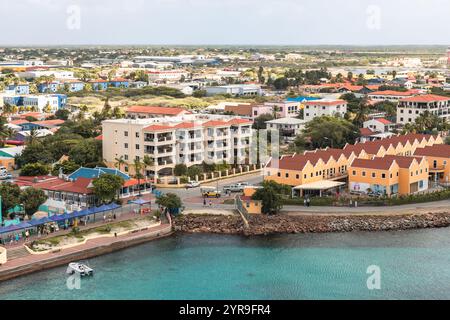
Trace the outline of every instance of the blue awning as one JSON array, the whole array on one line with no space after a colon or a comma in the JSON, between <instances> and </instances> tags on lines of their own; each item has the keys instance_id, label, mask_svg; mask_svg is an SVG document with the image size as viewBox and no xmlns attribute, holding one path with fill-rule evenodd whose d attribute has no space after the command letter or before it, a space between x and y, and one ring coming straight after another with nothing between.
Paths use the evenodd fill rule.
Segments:
<instances>
[{"instance_id":1,"label":"blue awning","mask_svg":"<svg viewBox=\"0 0 450 320\"><path fill-rule=\"evenodd\" d=\"M0 229L0 234L2 234L22 230L33 227L31 224L24 222L16 225L12 225Z\"/></svg>"},{"instance_id":2,"label":"blue awning","mask_svg":"<svg viewBox=\"0 0 450 320\"><path fill-rule=\"evenodd\" d=\"M131 201L130 203L132 204L143 205L151 203L151 201L149 200L138 199L138 200Z\"/></svg>"}]
</instances>

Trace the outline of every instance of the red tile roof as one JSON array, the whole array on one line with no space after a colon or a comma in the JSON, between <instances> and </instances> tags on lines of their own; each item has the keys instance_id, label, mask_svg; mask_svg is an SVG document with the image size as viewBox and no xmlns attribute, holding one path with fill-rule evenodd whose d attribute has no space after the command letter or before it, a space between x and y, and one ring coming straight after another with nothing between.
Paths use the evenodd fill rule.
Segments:
<instances>
[{"instance_id":1,"label":"red tile roof","mask_svg":"<svg viewBox=\"0 0 450 320\"><path fill-rule=\"evenodd\" d=\"M426 103L433 102L446 101L450 101L450 97L439 96L439 95L428 94L426 95L421 95L413 97L402 99L401 102L421 102Z\"/></svg>"},{"instance_id":2,"label":"red tile roof","mask_svg":"<svg viewBox=\"0 0 450 320\"><path fill-rule=\"evenodd\" d=\"M439 145L428 146L424 148L417 148L414 155L419 156L430 156L435 157L450 158L450 145L443 144L439 144Z\"/></svg>"},{"instance_id":3,"label":"red tile roof","mask_svg":"<svg viewBox=\"0 0 450 320\"><path fill-rule=\"evenodd\" d=\"M181 114L184 112L191 113L185 109L181 108L173 107L149 106L131 106L133 107L129 107L126 111L128 113L143 113L159 115L163 115L176 116Z\"/></svg>"},{"instance_id":4,"label":"red tile roof","mask_svg":"<svg viewBox=\"0 0 450 320\"><path fill-rule=\"evenodd\" d=\"M205 127L222 127L229 126L229 123L224 121L212 120L206 122L202 125Z\"/></svg>"},{"instance_id":5,"label":"red tile roof","mask_svg":"<svg viewBox=\"0 0 450 320\"><path fill-rule=\"evenodd\" d=\"M174 127L166 125L152 125L145 128L144 127L144 131L163 131L174 130Z\"/></svg>"},{"instance_id":6,"label":"red tile roof","mask_svg":"<svg viewBox=\"0 0 450 320\"><path fill-rule=\"evenodd\" d=\"M321 100L307 101L302 104L307 105L318 105L323 106L321 105L327 106L331 106L343 104L347 104L347 102L343 100L337 99L339 100L331 100L333 101L327 100Z\"/></svg>"},{"instance_id":7,"label":"red tile roof","mask_svg":"<svg viewBox=\"0 0 450 320\"><path fill-rule=\"evenodd\" d=\"M228 120L228 124L233 125L248 124L252 124L254 122L252 121L247 119L243 119L235 118L237 119L233 119L229 121Z\"/></svg>"},{"instance_id":8,"label":"red tile roof","mask_svg":"<svg viewBox=\"0 0 450 320\"><path fill-rule=\"evenodd\" d=\"M35 122L32 123L42 126L57 126L61 125L65 123L65 121L60 119L55 119L53 120L47 120Z\"/></svg>"},{"instance_id":9,"label":"red tile roof","mask_svg":"<svg viewBox=\"0 0 450 320\"><path fill-rule=\"evenodd\" d=\"M370 93L369 94L369 95L373 95L390 96L404 96L406 97L411 96L414 94L410 91L403 92L399 91L391 90L386 90L384 91L378 91Z\"/></svg>"},{"instance_id":10,"label":"red tile roof","mask_svg":"<svg viewBox=\"0 0 450 320\"><path fill-rule=\"evenodd\" d=\"M371 129L367 128L360 128L360 134L363 136L369 136L374 134L374 133Z\"/></svg>"},{"instance_id":11,"label":"red tile roof","mask_svg":"<svg viewBox=\"0 0 450 320\"><path fill-rule=\"evenodd\" d=\"M384 118L379 118L375 119L375 120L385 125L389 125L393 123L392 122Z\"/></svg>"},{"instance_id":12,"label":"red tile roof","mask_svg":"<svg viewBox=\"0 0 450 320\"><path fill-rule=\"evenodd\" d=\"M385 158L376 158L374 159L355 159L350 166L352 168L362 168L367 169L384 170L388 170L392 167L393 161Z\"/></svg>"}]
</instances>

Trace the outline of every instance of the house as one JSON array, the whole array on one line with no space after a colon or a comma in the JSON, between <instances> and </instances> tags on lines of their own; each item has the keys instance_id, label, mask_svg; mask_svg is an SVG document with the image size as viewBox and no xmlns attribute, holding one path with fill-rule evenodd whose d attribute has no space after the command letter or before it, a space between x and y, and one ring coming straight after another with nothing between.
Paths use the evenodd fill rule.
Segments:
<instances>
[{"instance_id":1,"label":"house","mask_svg":"<svg viewBox=\"0 0 450 320\"><path fill-rule=\"evenodd\" d=\"M349 191L364 194L372 192L386 196L391 196L396 194L403 195L407 195L428 190L428 161L420 157L390 156L385 156L366 159L354 159L350 165L348 170L349 174Z\"/></svg>"},{"instance_id":2,"label":"house","mask_svg":"<svg viewBox=\"0 0 450 320\"><path fill-rule=\"evenodd\" d=\"M394 129L395 125L390 121L384 118L376 118L364 122L363 124L363 128L367 128L374 132L375 133L382 133L389 132Z\"/></svg>"},{"instance_id":3,"label":"house","mask_svg":"<svg viewBox=\"0 0 450 320\"><path fill-rule=\"evenodd\" d=\"M424 157L428 160L429 166L430 180L436 182L448 184L450 181L450 145L442 144L427 146L423 148L417 148L414 153L414 156Z\"/></svg>"},{"instance_id":4,"label":"house","mask_svg":"<svg viewBox=\"0 0 450 320\"><path fill-rule=\"evenodd\" d=\"M20 131L15 134L13 140L16 141L24 142L27 141L28 137L30 137L32 131L28 131L30 130L26 131ZM36 129L34 132L35 136L41 138L41 137L45 137L51 135L53 135L53 132L47 129Z\"/></svg>"},{"instance_id":5,"label":"house","mask_svg":"<svg viewBox=\"0 0 450 320\"><path fill-rule=\"evenodd\" d=\"M279 131L280 136L286 138L284 139L294 138L298 135L301 134L305 127L306 121L301 119L293 118L281 118L273 120L266 122L267 126L267 129L270 129Z\"/></svg>"},{"instance_id":6,"label":"house","mask_svg":"<svg viewBox=\"0 0 450 320\"><path fill-rule=\"evenodd\" d=\"M172 107L150 106L131 106L125 111L127 118L136 119L154 118L170 116L179 116L192 113L184 108Z\"/></svg>"},{"instance_id":7,"label":"house","mask_svg":"<svg viewBox=\"0 0 450 320\"><path fill-rule=\"evenodd\" d=\"M107 80L99 79L97 80L92 80L88 82L91 84L93 90L96 91L103 91L109 88L109 83Z\"/></svg>"},{"instance_id":8,"label":"house","mask_svg":"<svg viewBox=\"0 0 450 320\"><path fill-rule=\"evenodd\" d=\"M109 86L117 88L129 88L130 84L129 80L128 79L120 78L116 78L109 81Z\"/></svg>"},{"instance_id":9,"label":"house","mask_svg":"<svg viewBox=\"0 0 450 320\"><path fill-rule=\"evenodd\" d=\"M14 170L15 168L15 158L22 153L25 147L23 146L18 146L16 147L4 148L0 149L0 166L4 166L5 167L9 170Z\"/></svg>"},{"instance_id":10,"label":"house","mask_svg":"<svg viewBox=\"0 0 450 320\"><path fill-rule=\"evenodd\" d=\"M14 93L14 94L19 95L26 95L30 94L30 85L28 84L13 84L15 85L10 85L6 87L6 90L15 92Z\"/></svg>"},{"instance_id":11,"label":"house","mask_svg":"<svg viewBox=\"0 0 450 320\"><path fill-rule=\"evenodd\" d=\"M378 91L372 92L368 94L368 98L375 101L386 101L397 102L402 99L414 96L416 94L411 91L400 91L386 90L384 91Z\"/></svg>"},{"instance_id":12,"label":"house","mask_svg":"<svg viewBox=\"0 0 450 320\"><path fill-rule=\"evenodd\" d=\"M312 120L317 117L326 116L334 116L343 118L347 111L347 102L343 100L338 100L324 99L323 100L311 101L304 102L304 113L303 118L308 122Z\"/></svg>"},{"instance_id":13,"label":"house","mask_svg":"<svg viewBox=\"0 0 450 320\"><path fill-rule=\"evenodd\" d=\"M251 187L245 187L243 193L243 195L239 195L237 199L237 208L239 211L243 211L248 214L255 215L261 214L262 212L262 201L258 200L253 200L252 197L260 187L255 187L249 186Z\"/></svg>"},{"instance_id":14,"label":"house","mask_svg":"<svg viewBox=\"0 0 450 320\"><path fill-rule=\"evenodd\" d=\"M448 121L450 120L450 97L446 97L432 94L428 94L426 95L420 95L412 97L401 99L398 105L397 110L397 123L404 125L410 123L415 123L415 120L427 111L431 114L439 117Z\"/></svg>"}]
</instances>

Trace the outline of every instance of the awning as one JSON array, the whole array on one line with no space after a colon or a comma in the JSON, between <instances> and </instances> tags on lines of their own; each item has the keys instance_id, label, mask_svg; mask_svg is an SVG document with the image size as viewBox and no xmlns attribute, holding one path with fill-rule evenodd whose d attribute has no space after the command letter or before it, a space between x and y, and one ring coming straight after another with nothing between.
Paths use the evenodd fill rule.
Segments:
<instances>
[{"instance_id":1,"label":"awning","mask_svg":"<svg viewBox=\"0 0 450 320\"><path fill-rule=\"evenodd\" d=\"M327 180L323 180L315 182L301 185L298 186L293 188L295 190L327 190L335 188L346 185L346 183Z\"/></svg>"},{"instance_id":2,"label":"awning","mask_svg":"<svg viewBox=\"0 0 450 320\"><path fill-rule=\"evenodd\" d=\"M16 225L11 225L7 227L1 228L0 229L0 234L2 234L22 230L33 227L31 224L24 222Z\"/></svg>"},{"instance_id":3,"label":"awning","mask_svg":"<svg viewBox=\"0 0 450 320\"><path fill-rule=\"evenodd\" d=\"M130 203L132 204L143 205L151 203L151 201L149 200L138 199L138 200L131 201Z\"/></svg>"}]
</instances>

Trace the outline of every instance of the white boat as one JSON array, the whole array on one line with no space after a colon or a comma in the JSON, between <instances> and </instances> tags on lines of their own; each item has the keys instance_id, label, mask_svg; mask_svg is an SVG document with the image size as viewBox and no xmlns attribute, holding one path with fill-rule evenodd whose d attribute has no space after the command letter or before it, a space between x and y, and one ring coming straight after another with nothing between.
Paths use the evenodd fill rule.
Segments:
<instances>
[{"instance_id":1,"label":"white boat","mask_svg":"<svg viewBox=\"0 0 450 320\"><path fill-rule=\"evenodd\" d=\"M94 272L94 270L86 265L81 263L70 263L68 266L66 273L69 274L78 274L81 276L92 276Z\"/></svg>"}]
</instances>

